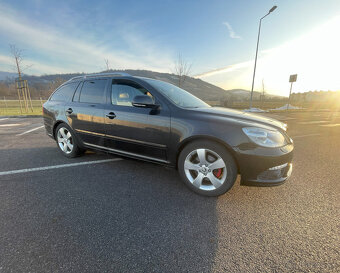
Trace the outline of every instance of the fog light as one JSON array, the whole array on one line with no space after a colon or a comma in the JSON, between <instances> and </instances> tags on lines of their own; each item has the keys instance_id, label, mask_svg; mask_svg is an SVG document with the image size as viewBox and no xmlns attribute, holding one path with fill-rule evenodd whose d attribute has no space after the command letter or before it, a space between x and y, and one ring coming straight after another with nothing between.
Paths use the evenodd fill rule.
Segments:
<instances>
[{"instance_id":1,"label":"fog light","mask_svg":"<svg viewBox=\"0 0 340 273\"><path fill-rule=\"evenodd\" d=\"M286 163L284 164L272 167L263 172L258 175L258 179L262 181L271 181L279 179L286 177L290 177L289 176L291 172L291 164Z\"/></svg>"},{"instance_id":2,"label":"fog light","mask_svg":"<svg viewBox=\"0 0 340 273\"><path fill-rule=\"evenodd\" d=\"M290 177L292 172L293 167L291 162L289 165L289 167L287 173L287 177Z\"/></svg>"},{"instance_id":3,"label":"fog light","mask_svg":"<svg viewBox=\"0 0 340 273\"><path fill-rule=\"evenodd\" d=\"M284 168L289 164L287 163L277 166L269 168L268 170L278 170Z\"/></svg>"}]
</instances>

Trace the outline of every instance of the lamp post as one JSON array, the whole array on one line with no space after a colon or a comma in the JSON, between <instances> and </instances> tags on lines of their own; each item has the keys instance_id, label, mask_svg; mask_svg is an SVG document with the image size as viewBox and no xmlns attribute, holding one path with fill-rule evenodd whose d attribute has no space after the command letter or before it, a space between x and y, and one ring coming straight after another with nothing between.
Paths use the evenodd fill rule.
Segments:
<instances>
[{"instance_id":1,"label":"lamp post","mask_svg":"<svg viewBox=\"0 0 340 273\"><path fill-rule=\"evenodd\" d=\"M251 93L250 104L250 108L252 108L253 93L254 85L255 76L257 60L258 50L260 34L261 26L262 19L263 19L267 16L277 8L277 6L273 6L266 15L265 15L260 19L259 24L258 36L256 50L255 60L253 76L252 85Z\"/></svg>"}]
</instances>

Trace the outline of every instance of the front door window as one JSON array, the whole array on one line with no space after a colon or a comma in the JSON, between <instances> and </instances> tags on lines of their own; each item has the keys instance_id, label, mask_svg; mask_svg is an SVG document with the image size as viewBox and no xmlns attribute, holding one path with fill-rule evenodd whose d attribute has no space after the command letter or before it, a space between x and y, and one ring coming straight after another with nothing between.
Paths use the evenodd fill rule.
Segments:
<instances>
[{"instance_id":1,"label":"front door window","mask_svg":"<svg viewBox=\"0 0 340 273\"><path fill-rule=\"evenodd\" d=\"M147 90L141 86L135 83L130 82L128 81L120 80L118 81L114 81L112 85L112 90L111 101L113 105L128 106L133 107L132 102L135 96L140 95L146 95L150 96L153 100L154 102L154 97Z\"/></svg>"}]
</instances>

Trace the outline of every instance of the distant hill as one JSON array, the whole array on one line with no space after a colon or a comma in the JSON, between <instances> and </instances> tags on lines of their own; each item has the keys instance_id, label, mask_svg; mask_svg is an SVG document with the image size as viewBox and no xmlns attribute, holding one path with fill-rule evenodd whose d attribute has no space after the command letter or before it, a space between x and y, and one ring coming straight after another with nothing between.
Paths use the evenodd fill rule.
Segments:
<instances>
[{"instance_id":1,"label":"distant hill","mask_svg":"<svg viewBox=\"0 0 340 273\"><path fill-rule=\"evenodd\" d=\"M182 87L184 89L205 101L214 104L219 104L224 101L229 100L245 100L249 99L250 93L249 91L241 89L225 90L221 88L197 78L187 77ZM27 79L33 96L38 97L42 96L47 98L51 90L51 85L54 88L55 83L66 81L73 77L83 75L80 73L75 73L73 74L59 74L36 76L26 75L22 78ZM178 76L170 73L162 73L145 70L124 70L124 72L134 76L146 77L165 81L177 85L178 81ZM5 78L0 78L0 81L10 84L13 80L16 74L8 72L0 72L0 76L4 75ZM254 96L255 98L260 96L260 92L254 92ZM6 73L9 76L5 77ZM112 70L109 72L116 72ZM0 94L1 96L1 89Z\"/></svg>"},{"instance_id":2,"label":"distant hill","mask_svg":"<svg viewBox=\"0 0 340 273\"><path fill-rule=\"evenodd\" d=\"M0 71L0 81L9 80L13 80L16 76L17 78L17 74L16 73L6 72Z\"/></svg>"}]
</instances>

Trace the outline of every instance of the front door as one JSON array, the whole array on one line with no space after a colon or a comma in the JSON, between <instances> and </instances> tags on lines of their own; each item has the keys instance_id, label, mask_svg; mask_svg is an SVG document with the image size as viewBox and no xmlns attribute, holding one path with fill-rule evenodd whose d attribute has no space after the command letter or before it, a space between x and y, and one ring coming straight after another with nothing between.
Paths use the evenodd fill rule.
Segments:
<instances>
[{"instance_id":1,"label":"front door","mask_svg":"<svg viewBox=\"0 0 340 273\"><path fill-rule=\"evenodd\" d=\"M105 110L106 136L106 146L111 149L133 156L139 156L145 159L167 162L167 151L170 135L170 113L168 107L160 102L147 90L139 84L131 80L117 79L113 79L111 89L110 102ZM132 106L132 100L137 95L150 95L156 103L160 105L159 109L141 108Z\"/></svg>"}]
</instances>

